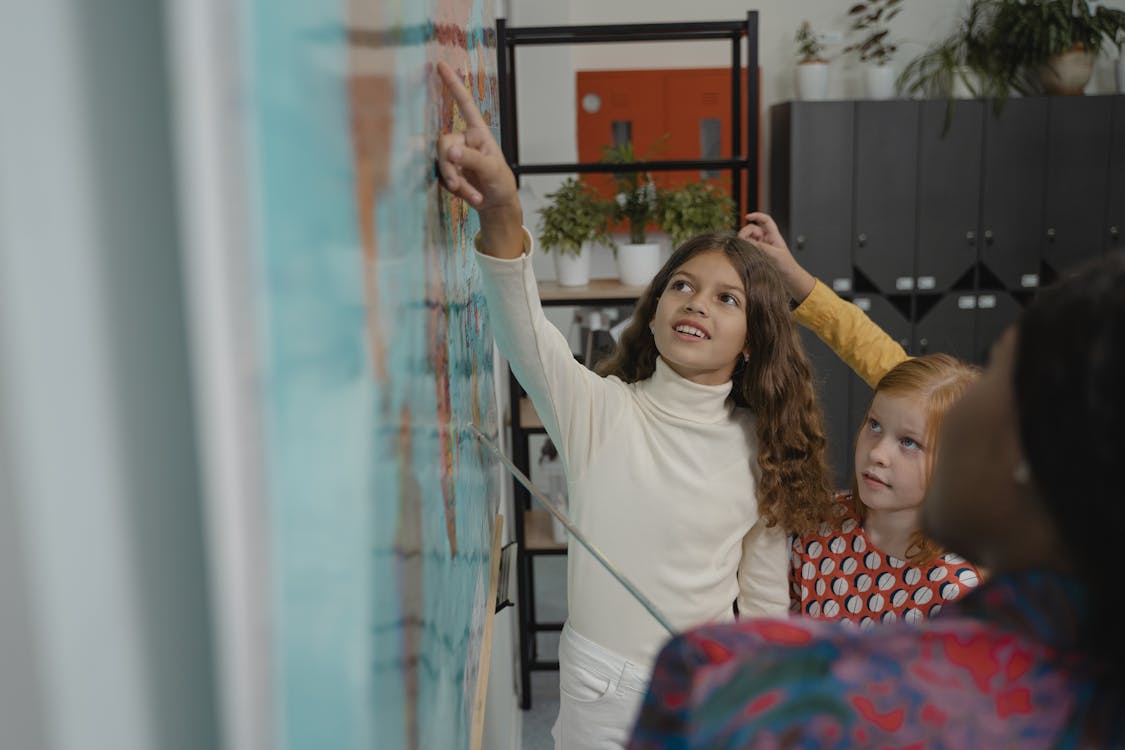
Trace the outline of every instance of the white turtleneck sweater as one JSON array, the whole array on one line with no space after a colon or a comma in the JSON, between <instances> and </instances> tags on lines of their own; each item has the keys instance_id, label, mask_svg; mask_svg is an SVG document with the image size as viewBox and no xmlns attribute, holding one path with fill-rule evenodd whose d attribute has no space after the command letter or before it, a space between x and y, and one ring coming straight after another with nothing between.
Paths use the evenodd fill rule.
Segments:
<instances>
[{"instance_id":1,"label":"white turtleneck sweater","mask_svg":"<svg viewBox=\"0 0 1125 750\"><path fill-rule=\"evenodd\" d=\"M530 397L566 467L570 513L579 530L680 630L703 623L733 619L732 602L737 598L742 616L788 614L786 533L759 520L756 496L756 440L752 413L730 401L731 383L707 387L682 378L660 358L652 377L629 385L614 377L602 378L575 361L565 337L544 317L530 260L531 239L525 230L525 256L508 261L477 253L491 324L499 348ZM568 552L568 619L574 631L648 670L668 634L582 546L571 539Z\"/></svg>"}]
</instances>

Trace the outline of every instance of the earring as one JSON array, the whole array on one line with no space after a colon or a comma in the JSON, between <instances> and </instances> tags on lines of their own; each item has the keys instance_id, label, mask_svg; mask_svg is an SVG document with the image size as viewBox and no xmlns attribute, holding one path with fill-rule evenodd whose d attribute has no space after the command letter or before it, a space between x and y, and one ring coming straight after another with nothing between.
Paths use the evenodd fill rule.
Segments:
<instances>
[{"instance_id":1,"label":"earring","mask_svg":"<svg viewBox=\"0 0 1125 750\"><path fill-rule=\"evenodd\" d=\"M1025 459L1022 459L1014 468L1012 472L1012 479L1018 484L1025 485L1029 484L1031 480L1030 469Z\"/></svg>"},{"instance_id":2,"label":"earring","mask_svg":"<svg viewBox=\"0 0 1125 750\"><path fill-rule=\"evenodd\" d=\"M742 356L742 361L744 364L748 363L749 359L749 354L747 353L743 353Z\"/></svg>"}]
</instances>

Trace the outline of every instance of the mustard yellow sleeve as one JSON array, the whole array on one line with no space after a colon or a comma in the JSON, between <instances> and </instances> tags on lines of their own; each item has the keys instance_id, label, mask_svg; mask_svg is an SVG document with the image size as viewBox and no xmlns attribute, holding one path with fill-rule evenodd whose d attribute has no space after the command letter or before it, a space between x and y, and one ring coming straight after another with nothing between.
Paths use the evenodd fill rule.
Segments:
<instances>
[{"instance_id":1,"label":"mustard yellow sleeve","mask_svg":"<svg viewBox=\"0 0 1125 750\"><path fill-rule=\"evenodd\" d=\"M813 290L793 312L798 323L812 331L826 344L854 371L873 388L888 371L909 357L904 349L855 305L842 299L818 279Z\"/></svg>"}]
</instances>

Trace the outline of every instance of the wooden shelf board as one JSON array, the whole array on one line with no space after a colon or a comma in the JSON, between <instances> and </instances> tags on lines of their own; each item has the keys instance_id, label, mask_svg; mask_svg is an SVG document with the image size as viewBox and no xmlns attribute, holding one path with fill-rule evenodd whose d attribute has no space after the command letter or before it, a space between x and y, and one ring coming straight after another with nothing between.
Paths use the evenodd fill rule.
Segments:
<instances>
[{"instance_id":1,"label":"wooden shelf board","mask_svg":"<svg viewBox=\"0 0 1125 750\"><path fill-rule=\"evenodd\" d=\"M625 286L617 279L598 278L592 279L586 286L562 286L552 281L539 281L538 286L541 300L548 302L556 302L570 300L577 302L588 300L619 300L623 302L633 302L644 292L645 286Z\"/></svg>"},{"instance_id":2,"label":"wooden shelf board","mask_svg":"<svg viewBox=\"0 0 1125 750\"><path fill-rule=\"evenodd\" d=\"M568 547L566 543L555 542L552 531L552 517L547 510L533 509L524 511L524 550L564 550Z\"/></svg>"}]
</instances>

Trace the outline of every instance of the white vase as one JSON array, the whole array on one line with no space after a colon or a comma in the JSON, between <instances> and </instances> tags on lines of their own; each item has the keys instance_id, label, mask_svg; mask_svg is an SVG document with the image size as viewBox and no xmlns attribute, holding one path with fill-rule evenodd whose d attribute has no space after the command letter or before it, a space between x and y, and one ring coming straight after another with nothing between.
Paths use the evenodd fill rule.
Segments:
<instances>
[{"instance_id":1,"label":"white vase","mask_svg":"<svg viewBox=\"0 0 1125 750\"><path fill-rule=\"evenodd\" d=\"M873 99L889 99L895 96L895 73L893 68L886 64L870 64L864 67L865 85L868 98Z\"/></svg>"},{"instance_id":2,"label":"white vase","mask_svg":"<svg viewBox=\"0 0 1125 750\"><path fill-rule=\"evenodd\" d=\"M1125 94L1125 53L1116 60L1116 75L1117 89L1118 93Z\"/></svg>"},{"instance_id":3,"label":"white vase","mask_svg":"<svg viewBox=\"0 0 1125 750\"><path fill-rule=\"evenodd\" d=\"M578 254L563 251L556 248L553 254L556 272L557 283L561 286L587 286L590 279L591 251L588 243L584 243Z\"/></svg>"},{"instance_id":4,"label":"white vase","mask_svg":"<svg viewBox=\"0 0 1125 750\"><path fill-rule=\"evenodd\" d=\"M661 268L661 246L657 243L631 244L621 244L617 251L617 261L619 278L622 284L629 286L640 286L647 285Z\"/></svg>"},{"instance_id":5,"label":"white vase","mask_svg":"<svg viewBox=\"0 0 1125 750\"><path fill-rule=\"evenodd\" d=\"M828 63L820 61L799 62L796 72L797 80L797 99L807 101L819 101L827 98L828 88Z\"/></svg>"},{"instance_id":6,"label":"white vase","mask_svg":"<svg viewBox=\"0 0 1125 750\"><path fill-rule=\"evenodd\" d=\"M959 66L952 71L952 80L951 97L955 99L971 99L980 97L982 88L979 74L968 66Z\"/></svg>"},{"instance_id":7,"label":"white vase","mask_svg":"<svg viewBox=\"0 0 1125 750\"><path fill-rule=\"evenodd\" d=\"M1047 93L1053 95L1080 95L1084 93L1084 88L1091 78L1096 58L1095 54L1082 48L1074 48L1048 59L1039 69L1040 79Z\"/></svg>"}]
</instances>

